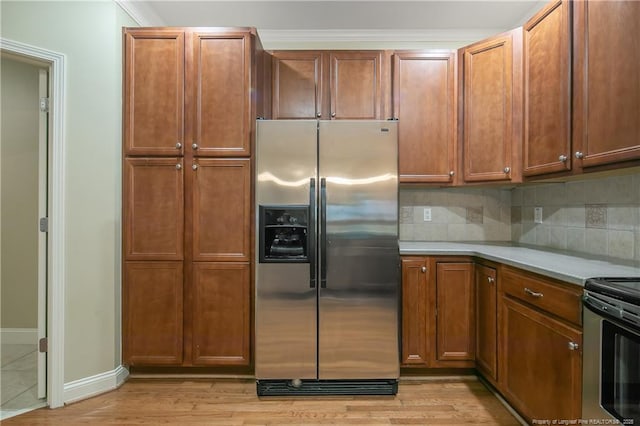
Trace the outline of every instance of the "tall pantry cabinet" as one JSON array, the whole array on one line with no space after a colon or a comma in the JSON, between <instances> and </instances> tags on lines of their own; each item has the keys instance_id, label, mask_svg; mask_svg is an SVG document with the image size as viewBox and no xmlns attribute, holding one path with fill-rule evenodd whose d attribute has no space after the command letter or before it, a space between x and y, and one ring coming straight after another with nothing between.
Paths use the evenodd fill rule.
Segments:
<instances>
[{"instance_id":1,"label":"tall pantry cabinet","mask_svg":"<svg viewBox=\"0 0 640 426\"><path fill-rule=\"evenodd\" d=\"M252 231L251 168L255 116L264 115L257 94L263 92L261 69L265 56L254 28L124 28L123 243L123 362L130 366L176 366L251 367L251 235Z\"/></svg>"}]
</instances>

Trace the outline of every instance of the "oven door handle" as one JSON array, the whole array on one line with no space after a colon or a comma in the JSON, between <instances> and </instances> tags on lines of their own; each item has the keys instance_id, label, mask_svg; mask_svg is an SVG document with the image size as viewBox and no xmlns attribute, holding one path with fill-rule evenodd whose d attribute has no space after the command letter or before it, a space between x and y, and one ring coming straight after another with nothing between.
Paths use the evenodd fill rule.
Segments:
<instances>
[{"instance_id":1,"label":"oven door handle","mask_svg":"<svg viewBox=\"0 0 640 426\"><path fill-rule=\"evenodd\" d=\"M591 311L597 315L610 320L616 322L620 324L628 324L620 316L621 311L617 308L611 305L602 302L594 298L585 295L583 298L583 306ZM612 312L617 312L617 315Z\"/></svg>"}]
</instances>

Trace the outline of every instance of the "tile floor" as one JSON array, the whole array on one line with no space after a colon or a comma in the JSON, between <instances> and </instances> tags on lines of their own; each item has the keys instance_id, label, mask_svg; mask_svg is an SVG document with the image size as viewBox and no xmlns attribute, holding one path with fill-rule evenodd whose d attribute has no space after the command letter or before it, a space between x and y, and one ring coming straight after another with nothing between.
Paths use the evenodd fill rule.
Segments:
<instances>
[{"instance_id":1,"label":"tile floor","mask_svg":"<svg viewBox=\"0 0 640 426\"><path fill-rule=\"evenodd\" d=\"M0 420L8 418L45 405L44 401L37 398L37 360L36 345L30 344L4 344L0 345L0 358L1 362L0 377Z\"/></svg>"}]
</instances>

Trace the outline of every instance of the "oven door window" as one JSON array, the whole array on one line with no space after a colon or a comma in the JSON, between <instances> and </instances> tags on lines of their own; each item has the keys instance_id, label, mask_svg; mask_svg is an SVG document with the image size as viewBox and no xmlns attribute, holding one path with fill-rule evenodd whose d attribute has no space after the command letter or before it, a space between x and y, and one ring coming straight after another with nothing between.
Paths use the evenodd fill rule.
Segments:
<instances>
[{"instance_id":1,"label":"oven door window","mask_svg":"<svg viewBox=\"0 0 640 426\"><path fill-rule=\"evenodd\" d=\"M611 414L621 421L635 420L635 424L640 424L640 335L607 320L602 320L602 350L601 405Z\"/></svg>"}]
</instances>

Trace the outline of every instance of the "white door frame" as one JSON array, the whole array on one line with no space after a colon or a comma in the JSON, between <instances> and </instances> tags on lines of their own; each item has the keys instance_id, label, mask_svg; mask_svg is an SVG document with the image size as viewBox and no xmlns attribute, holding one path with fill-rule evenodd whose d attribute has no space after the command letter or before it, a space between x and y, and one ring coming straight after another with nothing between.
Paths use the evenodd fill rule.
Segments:
<instances>
[{"instance_id":1,"label":"white door frame","mask_svg":"<svg viewBox=\"0 0 640 426\"><path fill-rule=\"evenodd\" d=\"M48 217L49 167L48 168L49 132L49 116L48 109L39 104L38 123L39 130L38 143L38 218ZM38 231L38 286L37 328L38 342L47 336L47 289L48 243L47 232ZM46 376L47 372L46 365L47 354L38 350L37 355L37 398L41 399L46 397ZM38 70L38 99L49 98L49 67L46 69L42 68Z\"/></svg>"},{"instance_id":2,"label":"white door frame","mask_svg":"<svg viewBox=\"0 0 640 426\"><path fill-rule=\"evenodd\" d=\"M0 38L0 48L5 51L48 63L50 68L50 82L49 149L51 154L49 160L49 191L48 276L47 327L48 343L47 366L47 403L52 408L63 406L64 376L64 312L65 290L65 181L65 143L64 130L66 63L65 55L60 53L4 38Z\"/></svg>"}]
</instances>

